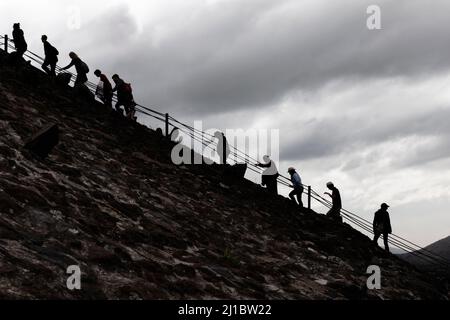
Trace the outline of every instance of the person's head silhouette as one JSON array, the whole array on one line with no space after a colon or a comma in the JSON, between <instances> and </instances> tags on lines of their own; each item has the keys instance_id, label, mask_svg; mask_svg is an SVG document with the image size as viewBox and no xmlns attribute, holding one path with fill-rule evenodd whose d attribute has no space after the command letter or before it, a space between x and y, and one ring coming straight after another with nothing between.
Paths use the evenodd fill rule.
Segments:
<instances>
[{"instance_id":1,"label":"person's head silhouette","mask_svg":"<svg viewBox=\"0 0 450 320\"><path fill-rule=\"evenodd\" d=\"M94 73L95 76L100 77L102 73L101 71L97 69Z\"/></svg>"},{"instance_id":2,"label":"person's head silhouette","mask_svg":"<svg viewBox=\"0 0 450 320\"><path fill-rule=\"evenodd\" d=\"M20 23L17 23L13 24L13 29L16 30L20 29Z\"/></svg>"},{"instance_id":3,"label":"person's head silhouette","mask_svg":"<svg viewBox=\"0 0 450 320\"><path fill-rule=\"evenodd\" d=\"M113 81L117 84L120 80L120 79L119 75L115 74L112 76Z\"/></svg>"},{"instance_id":4,"label":"person's head silhouette","mask_svg":"<svg viewBox=\"0 0 450 320\"><path fill-rule=\"evenodd\" d=\"M71 52L70 51L69 56L71 59L75 59L79 58L77 54L73 52Z\"/></svg>"},{"instance_id":5,"label":"person's head silhouette","mask_svg":"<svg viewBox=\"0 0 450 320\"><path fill-rule=\"evenodd\" d=\"M41 38L42 42L46 42L48 39L49 38L45 35L41 35L43 36Z\"/></svg>"}]
</instances>

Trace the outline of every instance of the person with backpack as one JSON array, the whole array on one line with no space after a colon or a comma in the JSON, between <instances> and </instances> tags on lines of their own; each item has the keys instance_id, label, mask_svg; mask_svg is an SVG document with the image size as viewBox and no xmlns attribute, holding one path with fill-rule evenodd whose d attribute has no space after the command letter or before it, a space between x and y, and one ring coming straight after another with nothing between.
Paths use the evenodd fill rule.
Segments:
<instances>
[{"instance_id":1,"label":"person with backpack","mask_svg":"<svg viewBox=\"0 0 450 320\"><path fill-rule=\"evenodd\" d=\"M302 200L302 196L304 191L304 187L300 176L297 172L295 168L291 167L292 168L289 168L288 172L291 176L291 181L293 185L290 187L294 189L289 195L289 198L295 202L297 203L295 199L295 196L297 196L298 204L301 208L304 208Z\"/></svg>"},{"instance_id":2,"label":"person with backpack","mask_svg":"<svg viewBox=\"0 0 450 320\"><path fill-rule=\"evenodd\" d=\"M96 90L96 96L97 96L103 101L104 105L110 108L112 108L112 104L113 94L112 86L110 82L106 76L100 70L96 70L94 73L100 80Z\"/></svg>"},{"instance_id":3,"label":"person with backpack","mask_svg":"<svg viewBox=\"0 0 450 320\"><path fill-rule=\"evenodd\" d=\"M115 86L112 91L117 93L117 98L118 100L115 107L118 112L123 115L123 110L122 112L121 106L125 107L124 108L126 113L126 117L132 120L136 120L135 114L136 112L136 104L134 101L131 85L127 83L116 74L112 78L115 84Z\"/></svg>"},{"instance_id":4,"label":"person with backpack","mask_svg":"<svg viewBox=\"0 0 450 320\"><path fill-rule=\"evenodd\" d=\"M48 38L45 34L41 37L42 43L43 41L45 57L44 62L42 66L42 69L48 74L55 77L56 76L56 72L55 72L58 59L59 51L53 46L48 42ZM49 68L50 65L50 70Z\"/></svg>"},{"instance_id":5,"label":"person with backpack","mask_svg":"<svg viewBox=\"0 0 450 320\"><path fill-rule=\"evenodd\" d=\"M262 185L267 187L267 191L272 194L277 195L278 195L278 185L277 180L279 176L279 173L276 165L275 162L270 159L270 156L267 155L263 157L265 163L258 163L258 165L257 166L261 168L266 168L265 169L262 174Z\"/></svg>"},{"instance_id":6,"label":"person with backpack","mask_svg":"<svg viewBox=\"0 0 450 320\"><path fill-rule=\"evenodd\" d=\"M16 53L15 52L16 58L23 58L23 56L27 50L28 46L26 41L25 39L24 32L20 27L20 23L15 23L13 26L13 41L15 45Z\"/></svg>"},{"instance_id":7,"label":"person with backpack","mask_svg":"<svg viewBox=\"0 0 450 320\"><path fill-rule=\"evenodd\" d=\"M62 70L66 70L74 66L75 66L77 74L77 77L75 81L75 86L82 85L84 85L88 80L87 75L89 72L89 68L86 63L81 60L76 53L72 52L70 52L69 56L72 60L70 64L67 66L61 69Z\"/></svg>"},{"instance_id":8,"label":"person with backpack","mask_svg":"<svg viewBox=\"0 0 450 320\"><path fill-rule=\"evenodd\" d=\"M375 235L373 242L378 245L378 241L382 234L384 240L385 250L390 253L389 242L389 234L392 234L392 228L389 214L387 210L390 207L385 203L381 204L381 209L376 212L373 224L374 235Z\"/></svg>"}]
</instances>

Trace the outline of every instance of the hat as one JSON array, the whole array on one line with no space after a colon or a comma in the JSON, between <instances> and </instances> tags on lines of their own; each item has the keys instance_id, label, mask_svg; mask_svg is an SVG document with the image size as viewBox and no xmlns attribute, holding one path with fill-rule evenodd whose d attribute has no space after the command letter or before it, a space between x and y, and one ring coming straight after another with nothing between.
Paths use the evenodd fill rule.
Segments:
<instances>
[{"instance_id":1,"label":"hat","mask_svg":"<svg viewBox=\"0 0 450 320\"><path fill-rule=\"evenodd\" d=\"M384 203L381 205L381 208L389 208L390 206L388 204Z\"/></svg>"}]
</instances>

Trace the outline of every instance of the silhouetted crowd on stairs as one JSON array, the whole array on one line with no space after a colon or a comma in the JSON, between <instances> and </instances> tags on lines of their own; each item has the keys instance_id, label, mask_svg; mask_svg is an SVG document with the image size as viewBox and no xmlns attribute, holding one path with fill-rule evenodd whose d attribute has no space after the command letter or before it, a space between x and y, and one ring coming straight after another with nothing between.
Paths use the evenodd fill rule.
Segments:
<instances>
[{"instance_id":1,"label":"silhouetted crowd on stairs","mask_svg":"<svg viewBox=\"0 0 450 320\"><path fill-rule=\"evenodd\" d=\"M117 101L115 107L116 111L122 115L124 111L127 118L136 121L136 106L131 85L122 79L117 74L112 77L115 84L114 89L106 75L97 69L94 74L101 79L96 90L96 96L107 106L112 107L113 98L115 92L117 95ZM48 40L48 36L44 35L41 38L44 48L45 58L41 68L49 75L56 78L57 65L59 52ZM69 55L71 62L65 67L59 70L64 71L74 67L76 71L75 87L81 86L85 86L88 81L88 75L90 71L89 66L74 52L70 52ZM13 40L16 51L12 55L13 62L17 62L24 61L23 55L27 52L28 46L26 41L24 31L20 28L20 23L13 24ZM123 111L121 107L125 108Z\"/></svg>"},{"instance_id":2,"label":"silhouetted crowd on stairs","mask_svg":"<svg viewBox=\"0 0 450 320\"><path fill-rule=\"evenodd\" d=\"M95 70L94 75L99 78L99 83L96 89L95 95L108 107L113 108L113 103L114 93L117 93L117 101L115 107L117 112L123 115L122 107L123 107L127 118L136 121L136 106L131 85L122 79L116 74L111 77L115 85L114 88L107 76L100 70ZM373 242L377 244L380 237L383 236L386 251L389 251L389 234L393 234L389 214L387 210L389 207L385 202L375 214L373 225L373 231L375 236ZM275 162L267 154L264 158L264 163L258 163L259 167L264 168L262 175L262 186L266 187L267 191L273 195L278 195L278 179L280 176ZM41 68L50 76L56 77L57 65L59 52L48 40L48 36L44 35L41 38L44 48L45 58ZM87 64L74 52L70 52L69 55L71 61L66 67L59 69L62 71L75 67L76 72L75 87L80 86L85 86L90 70ZM288 171L292 185L289 186L293 189L288 196L302 211L304 208L302 197L305 191L301 176L295 168L290 167ZM328 182L327 187L331 192L324 193L332 199L332 206L327 216L335 221L343 223L343 219L341 214L342 208L342 201L340 192L332 182ZM24 61L23 57L28 48L24 32L21 28L19 23L13 24L13 40L16 51L12 54L13 61L17 62ZM223 134L218 133L218 138L226 139ZM230 153L227 149L228 154L223 151L218 154L224 154L225 158ZM222 159L220 164L226 164L226 160ZM228 145L225 140L222 145Z\"/></svg>"}]
</instances>

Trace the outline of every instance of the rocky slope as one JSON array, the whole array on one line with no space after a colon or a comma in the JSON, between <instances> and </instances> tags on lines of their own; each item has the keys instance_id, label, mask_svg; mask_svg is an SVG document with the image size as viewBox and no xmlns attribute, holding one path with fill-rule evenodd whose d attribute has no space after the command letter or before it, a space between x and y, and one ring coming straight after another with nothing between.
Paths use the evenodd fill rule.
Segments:
<instances>
[{"instance_id":1,"label":"rocky slope","mask_svg":"<svg viewBox=\"0 0 450 320\"><path fill-rule=\"evenodd\" d=\"M5 66L4 56L0 54L0 299L329 299L446 299L446 295L428 279L409 265L373 246L370 240L346 225L338 225L321 215L301 213L287 199L270 197L259 187L245 180L223 182L220 168L200 166L174 166L168 157L172 146L150 129L122 120L100 105L75 98L72 88L58 88L44 75L30 67L16 70ZM58 123L61 133L61 141L49 158L41 162L22 148L27 138L50 123ZM382 290L372 291L366 289L366 268L374 263L382 268ZM66 286L66 268L71 265L80 265L82 272L82 291L69 291Z\"/></svg>"}]
</instances>

